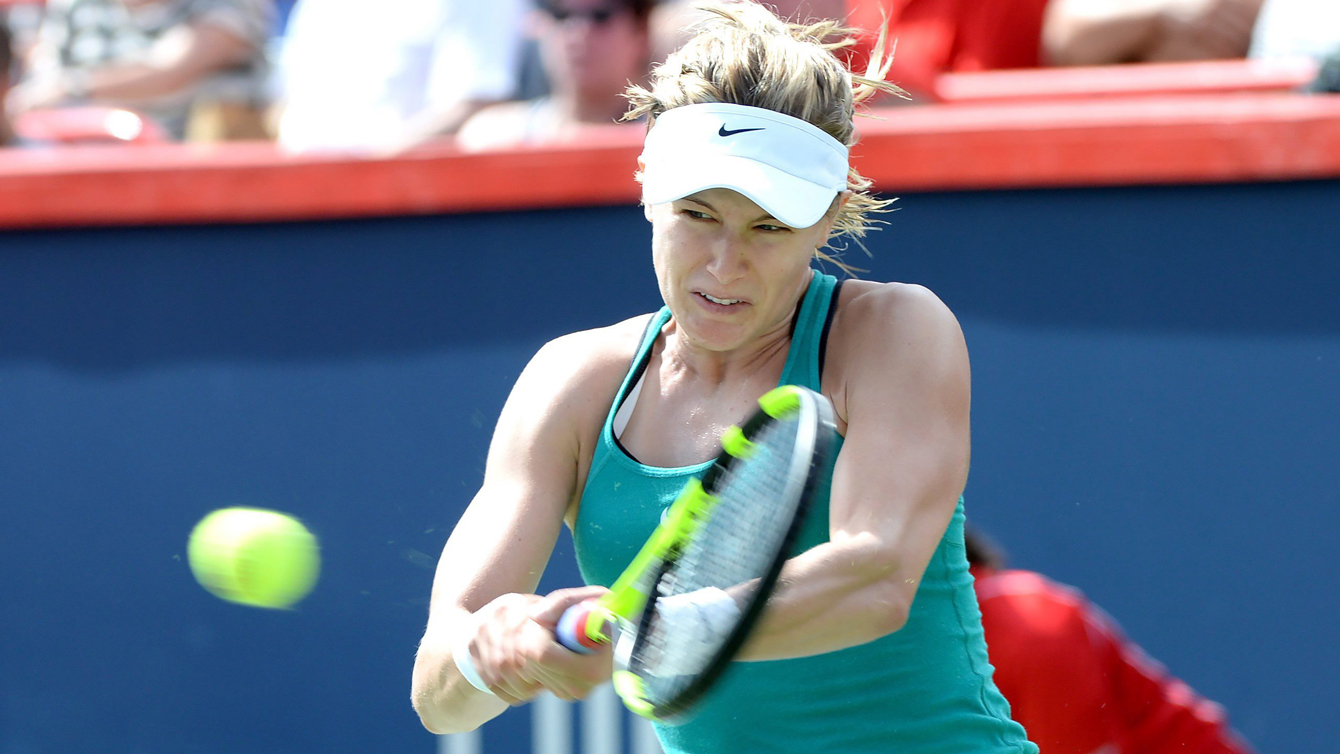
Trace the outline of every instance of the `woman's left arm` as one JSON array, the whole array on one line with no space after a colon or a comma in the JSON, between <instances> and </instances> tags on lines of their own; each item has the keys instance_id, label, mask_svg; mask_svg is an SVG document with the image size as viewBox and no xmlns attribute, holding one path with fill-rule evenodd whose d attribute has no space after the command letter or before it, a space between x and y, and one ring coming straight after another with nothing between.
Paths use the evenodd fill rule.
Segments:
<instances>
[{"instance_id":1,"label":"woman's left arm","mask_svg":"<svg viewBox=\"0 0 1340 754\"><path fill-rule=\"evenodd\" d=\"M969 459L970 370L965 343L956 318L934 294L918 286L891 284L865 287L843 305L830 340L829 373L838 417L846 425L845 442L836 462L830 504L830 541L787 561L760 625L743 651L741 659L762 660L813 655L862 644L896 631L904 625L924 571L947 528L966 482Z\"/></svg>"}]
</instances>

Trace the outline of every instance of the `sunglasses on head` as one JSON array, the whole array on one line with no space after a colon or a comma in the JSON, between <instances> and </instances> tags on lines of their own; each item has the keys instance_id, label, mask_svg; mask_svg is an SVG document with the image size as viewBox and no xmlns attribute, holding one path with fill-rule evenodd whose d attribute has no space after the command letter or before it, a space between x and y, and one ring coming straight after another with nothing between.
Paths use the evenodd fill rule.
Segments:
<instances>
[{"instance_id":1,"label":"sunglasses on head","mask_svg":"<svg viewBox=\"0 0 1340 754\"><path fill-rule=\"evenodd\" d=\"M575 10L549 4L545 9L551 17L560 22L571 20L588 20L594 25L604 25L623 11L623 7L618 5L606 6L583 10Z\"/></svg>"}]
</instances>

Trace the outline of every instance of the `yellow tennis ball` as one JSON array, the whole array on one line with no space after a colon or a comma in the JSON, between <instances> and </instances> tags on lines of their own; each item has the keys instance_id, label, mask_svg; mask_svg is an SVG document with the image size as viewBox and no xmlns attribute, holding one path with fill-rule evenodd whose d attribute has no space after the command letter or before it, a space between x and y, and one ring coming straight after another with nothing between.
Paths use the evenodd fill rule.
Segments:
<instances>
[{"instance_id":1,"label":"yellow tennis ball","mask_svg":"<svg viewBox=\"0 0 1340 754\"><path fill-rule=\"evenodd\" d=\"M188 562L197 581L209 591L221 598L237 603L266 608L287 608L305 597L315 585L320 567L320 557L316 538L301 522L289 515L275 511L241 507L234 507L214 511L201 520L192 531L188 543Z\"/></svg>"}]
</instances>

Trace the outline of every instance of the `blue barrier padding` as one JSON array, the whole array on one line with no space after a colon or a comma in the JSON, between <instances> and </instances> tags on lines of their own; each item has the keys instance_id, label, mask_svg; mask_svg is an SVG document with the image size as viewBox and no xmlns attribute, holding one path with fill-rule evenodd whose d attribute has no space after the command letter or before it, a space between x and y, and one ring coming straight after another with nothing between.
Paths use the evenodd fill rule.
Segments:
<instances>
[{"instance_id":1,"label":"blue barrier padding","mask_svg":"<svg viewBox=\"0 0 1340 754\"><path fill-rule=\"evenodd\" d=\"M313 223L0 233L0 599L0 752L193 753L433 752L409 705L409 677L438 551L480 481L489 433L514 378L544 340L577 329L598 326L659 307L646 222L635 207ZM874 256L847 255L873 279L920 282L938 293L961 318L974 364L973 468L967 494L969 518L1004 542L1016 563L1080 587L1173 672L1228 708L1237 727L1263 751L1324 751L1338 652L1333 637L1340 578L1325 548L1340 530L1334 470L1340 439L1339 182L907 195L868 245ZM326 567L316 591L291 612L260 611L220 602L193 583L183 558L189 528L209 510L241 503L298 514L320 538ZM490 751L530 751L527 715L515 711L485 730ZM544 580L545 589L577 583L566 538Z\"/></svg>"}]
</instances>

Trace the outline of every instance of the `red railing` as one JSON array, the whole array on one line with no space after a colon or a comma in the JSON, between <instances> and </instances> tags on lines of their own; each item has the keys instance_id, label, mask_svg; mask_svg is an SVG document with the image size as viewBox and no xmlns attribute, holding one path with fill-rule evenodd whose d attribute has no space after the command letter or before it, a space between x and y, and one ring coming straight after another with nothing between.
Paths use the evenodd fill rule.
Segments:
<instances>
[{"instance_id":1,"label":"red railing","mask_svg":"<svg viewBox=\"0 0 1340 754\"><path fill-rule=\"evenodd\" d=\"M1186 95L1258 92L1284 92L1298 89L1311 81L1318 71L1318 64L1309 57L1271 60L1247 60L1001 71L941 75L936 81L935 92L940 101L950 104L1058 100L1161 95Z\"/></svg>"},{"instance_id":2,"label":"red railing","mask_svg":"<svg viewBox=\"0 0 1340 754\"><path fill-rule=\"evenodd\" d=\"M32 151L10 150L0 155L0 228L119 224L273 221L636 203L639 191L632 176L643 133L639 126L609 126L562 146L465 155L446 143L384 160L345 155L295 156L282 154L271 144L94 146ZM854 152L855 164L884 192L935 190L1215 182L1340 178L1340 96L1249 92L1224 94L1159 94L1079 100L1019 101L1000 97L996 103L893 108L860 121L861 139Z\"/></svg>"}]
</instances>

